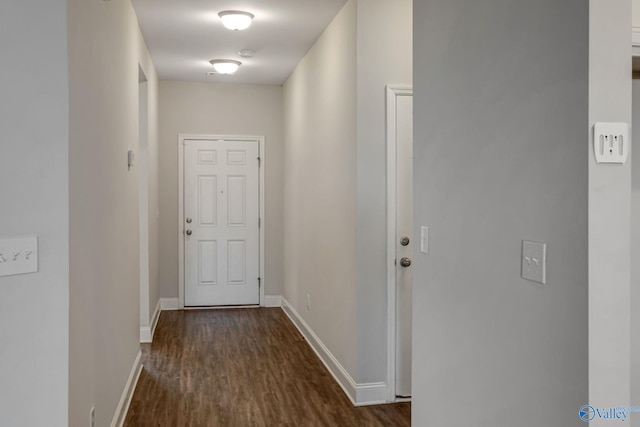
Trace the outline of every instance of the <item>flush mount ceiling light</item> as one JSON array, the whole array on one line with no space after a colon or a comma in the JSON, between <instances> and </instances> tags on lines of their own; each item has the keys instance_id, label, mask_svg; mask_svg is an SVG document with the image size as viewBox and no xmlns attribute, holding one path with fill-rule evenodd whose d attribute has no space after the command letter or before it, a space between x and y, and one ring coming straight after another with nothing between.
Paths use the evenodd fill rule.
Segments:
<instances>
[{"instance_id":1,"label":"flush mount ceiling light","mask_svg":"<svg viewBox=\"0 0 640 427\"><path fill-rule=\"evenodd\" d=\"M235 73L238 69L241 64L240 61L225 59L217 59L215 60L211 60L210 62L213 66L216 73L219 74L224 74L229 75Z\"/></svg>"},{"instance_id":2,"label":"flush mount ceiling light","mask_svg":"<svg viewBox=\"0 0 640 427\"><path fill-rule=\"evenodd\" d=\"M223 24L227 29L234 30L244 30L250 26L254 15L250 13L241 11L223 11L218 14Z\"/></svg>"}]
</instances>

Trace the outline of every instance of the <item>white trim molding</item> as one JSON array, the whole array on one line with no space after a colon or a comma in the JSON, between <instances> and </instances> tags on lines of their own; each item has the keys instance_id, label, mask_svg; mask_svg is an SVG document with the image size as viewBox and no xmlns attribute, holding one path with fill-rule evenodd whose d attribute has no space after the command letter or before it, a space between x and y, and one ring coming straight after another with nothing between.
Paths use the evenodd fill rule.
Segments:
<instances>
[{"instance_id":1,"label":"white trim molding","mask_svg":"<svg viewBox=\"0 0 640 427\"><path fill-rule=\"evenodd\" d=\"M413 88L407 85L399 86L389 85L386 90L387 135L386 139L387 149L387 278L387 299L388 303L387 314L387 335L388 339L387 348L387 374L388 394L385 402L391 403L396 401L395 385L396 379L396 262L396 221L397 197L396 193L397 177L397 140L396 136L397 128L396 118L397 104L397 96L413 96Z\"/></svg>"},{"instance_id":2,"label":"white trim molding","mask_svg":"<svg viewBox=\"0 0 640 427\"><path fill-rule=\"evenodd\" d=\"M264 307L281 307L282 305L282 296L278 295L266 295L265 298L265 302Z\"/></svg>"},{"instance_id":3,"label":"white trim molding","mask_svg":"<svg viewBox=\"0 0 640 427\"><path fill-rule=\"evenodd\" d=\"M139 339L141 344L146 343L151 343L152 341L151 328L150 326L141 326L140 329L140 337Z\"/></svg>"},{"instance_id":4,"label":"white trim molding","mask_svg":"<svg viewBox=\"0 0 640 427\"><path fill-rule=\"evenodd\" d=\"M259 148L259 213L261 221L261 225L259 229L259 253L260 301L259 305L265 307L265 288L267 281L265 271L265 231L266 227L265 206L265 176L266 154L266 141L264 136L216 135L186 134L178 134L178 202L179 208L178 227L179 271L179 286L178 309L184 309L184 238L183 232L184 218L184 149L186 141L193 140L218 140L241 141L257 141Z\"/></svg>"},{"instance_id":5,"label":"white trim molding","mask_svg":"<svg viewBox=\"0 0 640 427\"><path fill-rule=\"evenodd\" d=\"M387 403L388 387L384 382L378 382L374 383L364 383L356 384L356 402L355 406L360 406L373 405Z\"/></svg>"},{"instance_id":6,"label":"white trim molding","mask_svg":"<svg viewBox=\"0 0 640 427\"><path fill-rule=\"evenodd\" d=\"M136 357L128 379L110 425L112 427L122 427L124 423L137 383L142 371L141 356L141 351L139 350Z\"/></svg>"},{"instance_id":7,"label":"white trim molding","mask_svg":"<svg viewBox=\"0 0 640 427\"><path fill-rule=\"evenodd\" d=\"M151 343L153 340L153 338L159 317L161 310L161 300L159 299L156 306L151 322L150 326L141 326L140 331L140 343Z\"/></svg>"},{"instance_id":8,"label":"white trim molding","mask_svg":"<svg viewBox=\"0 0 640 427\"><path fill-rule=\"evenodd\" d=\"M373 405L387 403L387 398L388 392L386 384L382 382L374 383L356 383L346 370L290 303L283 297L281 297L282 309L299 331L304 337L318 357L329 371L345 393L354 406L360 406Z\"/></svg>"},{"instance_id":9,"label":"white trim molding","mask_svg":"<svg viewBox=\"0 0 640 427\"><path fill-rule=\"evenodd\" d=\"M179 308L178 298L161 298L160 301L160 305L161 311L174 311L179 309L180 307Z\"/></svg>"},{"instance_id":10,"label":"white trim molding","mask_svg":"<svg viewBox=\"0 0 640 427\"><path fill-rule=\"evenodd\" d=\"M632 46L640 46L640 28L638 27L633 27L632 30Z\"/></svg>"},{"instance_id":11,"label":"white trim molding","mask_svg":"<svg viewBox=\"0 0 640 427\"><path fill-rule=\"evenodd\" d=\"M161 311L161 302L159 298L158 300L151 323L151 340L154 340L153 339Z\"/></svg>"}]
</instances>

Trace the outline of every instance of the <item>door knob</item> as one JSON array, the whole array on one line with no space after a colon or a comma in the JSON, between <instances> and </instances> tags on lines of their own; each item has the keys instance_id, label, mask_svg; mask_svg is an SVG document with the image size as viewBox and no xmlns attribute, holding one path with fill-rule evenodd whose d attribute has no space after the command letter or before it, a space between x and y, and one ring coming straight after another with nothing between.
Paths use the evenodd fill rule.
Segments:
<instances>
[{"instance_id":1,"label":"door knob","mask_svg":"<svg viewBox=\"0 0 640 427\"><path fill-rule=\"evenodd\" d=\"M192 218L186 218L186 222L189 224L192 223Z\"/></svg>"},{"instance_id":2,"label":"door knob","mask_svg":"<svg viewBox=\"0 0 640 427\"><path fill-rule=\"evenodd\" d=\"M400 240L400 244L403 246L407 246L410 242L410 241L409 237L405 236L403 236Z\"/></svg>"},{"instance_id":3,"label":"door knob","mask_svg":"<svg viewBox=\"0 0 640 427\"><path fill-rule=\"evenodd\" d=\"M192 230L186 230L186 235L191 236L192 234Z\"/></svg>"},{"instance_id":4,"label":"door knob","mask_svg":"<svg viewBox=\"0 0 640 427\"><path fill-rule=\"evenodd\" d=\"M410 261L412 260L407 257L402 257L400 261L400 265L403 267L408 267L410 266L412 262Z\"/></svg>"}]
</instances>

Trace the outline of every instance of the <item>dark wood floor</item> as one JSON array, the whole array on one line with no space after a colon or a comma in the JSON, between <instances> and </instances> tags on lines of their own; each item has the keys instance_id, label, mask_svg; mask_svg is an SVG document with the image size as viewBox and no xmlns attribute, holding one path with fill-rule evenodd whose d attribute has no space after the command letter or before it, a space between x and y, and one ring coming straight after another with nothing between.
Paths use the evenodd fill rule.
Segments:
<instances>
[{"instance_id":1,"label":"dark wood floor","mask_svg":"<svg viewBox=\"0 0 640 427\"><path fill-rule=\"evenodd\" d=\"M280 308L241 309L162 312L152 345L143 345L143 369L124 426L196 427L201 426L395 426L410 426L410 403L354 408L341 389Z\"/></svg>"}]
</instances>

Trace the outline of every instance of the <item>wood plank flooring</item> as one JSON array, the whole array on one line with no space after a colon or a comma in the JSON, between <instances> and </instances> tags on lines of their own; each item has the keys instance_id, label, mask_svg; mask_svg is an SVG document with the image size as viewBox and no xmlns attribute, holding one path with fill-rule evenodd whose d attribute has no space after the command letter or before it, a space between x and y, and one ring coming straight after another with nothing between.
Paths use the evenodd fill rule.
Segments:
<instances>
[{"instance_id":1,"label":"wood plank flooring","mask_svg":"<svg viewBox=\"0 0 640 427\"><path fill-rule=\"evenodd\" d=\"M252 426L346 426L410 426L410 403L354 408L342 390L280 308L243 309L183 311L162 312L152 344L143 345L143 369L125 421L125 426L198 427L231 426L235 427Z\"/></svg>"}]
</instances>

